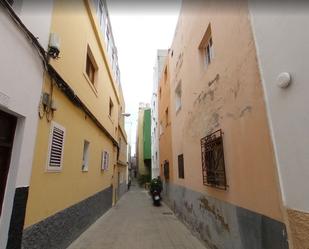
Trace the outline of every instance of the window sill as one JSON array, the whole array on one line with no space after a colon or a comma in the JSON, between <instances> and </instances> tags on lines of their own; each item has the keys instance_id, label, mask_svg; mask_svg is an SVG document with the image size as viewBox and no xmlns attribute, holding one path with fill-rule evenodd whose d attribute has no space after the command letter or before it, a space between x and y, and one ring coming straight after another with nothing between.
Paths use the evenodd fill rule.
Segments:
<instances>
[{"instance_id":1,"label":"window sill","mask_svg":"<svg viewBox=\"0 0 309 249\"><path fill-rule=\"evenodd\" d=\"M58 168L54 167L47 167L46 172L47 173L60 173L62 171L62 167Z\"/></svg>"},{"instance_id":2,"label":"window sill","mask_svg":"<svg viewBox=\"0 0 309 249\"><path fill-rule=\"evenodd\" d=\"M85 73L87 72L83 72L83 74L89 85L92 90L96 96L97 98L98 96L98 92L94 84L95 83L92 83L87 74Z\"/></svg>"},{"instance_id":3,"label":"window sill","mask_svg":"<svg viewBox=\"0 0 309 249\"><path fill-rule=\"evenodd\" d=\"M88 172L89 168L88 170L88 167L81 170L83 172Z\"/></svg>"}]
</instances>

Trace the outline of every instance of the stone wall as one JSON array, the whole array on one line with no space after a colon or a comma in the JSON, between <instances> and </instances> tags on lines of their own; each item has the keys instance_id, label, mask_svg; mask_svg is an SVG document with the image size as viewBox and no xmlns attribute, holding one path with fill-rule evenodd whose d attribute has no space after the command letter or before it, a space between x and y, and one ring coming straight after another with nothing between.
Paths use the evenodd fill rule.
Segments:
<instances>
[{"instance_id":1,"label":"stone wall","mask_svg":"<svg viewBox=\"0 0 309 249\"><path fill-rule=\"evenodd\" d=\"M308 249L309 247L309 213L302 212L296 210L288 209L287 212L289 220L294 249Z\"/></svg>"}]
</instances>

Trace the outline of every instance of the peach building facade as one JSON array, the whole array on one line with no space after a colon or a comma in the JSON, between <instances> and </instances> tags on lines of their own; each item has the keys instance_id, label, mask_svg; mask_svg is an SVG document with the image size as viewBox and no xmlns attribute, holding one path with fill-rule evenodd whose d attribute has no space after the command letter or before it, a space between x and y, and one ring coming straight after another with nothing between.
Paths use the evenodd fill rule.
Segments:
<instances>
[{"instance_id":1,"label":"peach building facade","mask_svg":"<svg viewBox=\"0 0 309 249\"><path fill-rule=\"evenodd\" d=\"M169 59L167 56L161 75L161 79L158 86L158 116L159 138L159 153L160 171L160 175L161 179L164 179L164 187L166 194L168 187L168 183L173 180L173 160L172 137L172 133L171 126L172 128L171 116L170 109L171 111L170 90L171 92L170 85L170 76Z\"/></svg>"},{"instance_id":2,"label":"peach building facade","mask_svg":"<svg viewBox=\"0 0 309 249\"><path fill-rule=\"evenodd\" d=\"M288 249L288 240L274 151L268 121L263 89L261 81L254 40L249 15L248 5L246 1L239 1L232 5L221 5L217 3L200 1L193 4L185 0L183 2L173 42L166 62L169 74L170 96L159 100L159 121L164 115L164 109L169 104L168 113L170 121L171 136L160 136L160 163L163 164L165 147L171 138L170 152L172 156L169 179L166 188L166 197L172 208L210 248L235 248L239 249L256 248ZM164 77L162 73L160 87Z\"/></svg>"}]
</instances>

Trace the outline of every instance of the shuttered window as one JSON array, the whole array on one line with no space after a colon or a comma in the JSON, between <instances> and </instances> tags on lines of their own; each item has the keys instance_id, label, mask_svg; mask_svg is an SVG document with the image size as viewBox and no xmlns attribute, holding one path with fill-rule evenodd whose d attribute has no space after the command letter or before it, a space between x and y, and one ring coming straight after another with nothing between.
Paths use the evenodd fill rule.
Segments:
<instances>
[{"instance_id":1,"label":"shuttered window","mask_svg":"<svg viewBox=\"0 0 309 249\"><path fill-rule=\"evenodd\" d=\"M63 155L64 149L65 129L65 128L54 122L53 121L51 126L50 141L49 147L48 166L48 170L52 170L52 171L56 170L61 170L62 166Z\"/></svg>"}]
</instances>

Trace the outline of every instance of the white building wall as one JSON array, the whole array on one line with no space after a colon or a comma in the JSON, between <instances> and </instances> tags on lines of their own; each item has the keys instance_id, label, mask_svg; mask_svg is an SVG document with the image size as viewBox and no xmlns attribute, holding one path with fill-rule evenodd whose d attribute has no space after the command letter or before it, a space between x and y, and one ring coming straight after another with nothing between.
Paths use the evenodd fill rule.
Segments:
<instances>
[{"instance_id":1,"label":"white building wall","mask_svg":"<svg viewBox=\"0 0 309 249\"><path fill-rule=\"evenodd\" d=\"M159 135L158 114L158 85L160 80L164 65L166 56L167 56L168 52L167 50L158 50L154 69L154 74L153 91L151 103L151 111L152 119L151 126L152 148L151 146L152 154L152 178L156 178L160 173L159 151Z\"/></svg>"},{"instance_id":2,"label":"white building wall","mask_svg":"<svg viewBox=\"0 0 309 249\"><path fill-rule=\"evenodd\" d=\"M308 30L309 24L309 18L308 5L304 6L300 2L286 1L286 5L282 3L266 5L259 4L258 1L250 0L251 21L257 49L257 53L265 95L269 119L277 162L281 188L285 206L289 208L301 211L309 212L309 199L307 195L309 192L309 154L308 150L309 146L309 117L308 113L309 103L309 34ZM292 82L290 86L286 88L282 88L278 87L276 79L281 72L289 72L292 78Z\"/></svg>"},{"instance_id":3,"label":"white building wall","mask_svg":"<svg viewBox=\"0 0 309 249\"><path fill-rule=\"evenodd\" d=\"M43 77L43 66L36 50L30 44L21 31L16 26L11 19L6 13L2 7L0 7L0 49L1 53L0 62L0 109L18 117L18 119L12 153L3 206L2 214L0 218L0 249L5 248L7 240L12 210L15 191L16 188L29 186L37 127L38 115L38 106L42 89ZM44 1L44 4L35 4L31 1L23 1L23 5L18 7L17 13L27 27L39 40L42 45L46 50L49 38L51 16L53 1Z\"/></svg>"}]
</instances>

